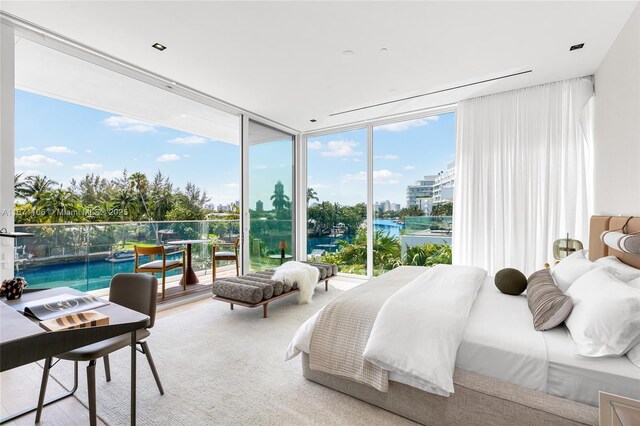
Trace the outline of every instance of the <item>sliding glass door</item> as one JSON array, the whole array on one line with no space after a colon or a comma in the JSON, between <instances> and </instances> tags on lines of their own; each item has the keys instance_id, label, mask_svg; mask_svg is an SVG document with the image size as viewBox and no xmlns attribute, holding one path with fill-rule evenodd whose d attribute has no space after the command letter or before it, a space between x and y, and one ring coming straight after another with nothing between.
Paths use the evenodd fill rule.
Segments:
<instances>
[{"instance_id":1,"label":"sliding glass door","mask_svg":"<svg viewBox=\"0 0 640 426\"><path fill-rule=\"evenodd\" d=\"M243 209L245 234L245 259L249 260L249 270L261 270L276 267L282 261L292 258L294 253L293 223L295 210L293 185L294 179L294 136L249 119L245 135L246 141L244 146L247 151L245 158L245 180L246 184ZM284 247L284 260L281 252Z\"/></svg>"}]
</instances>

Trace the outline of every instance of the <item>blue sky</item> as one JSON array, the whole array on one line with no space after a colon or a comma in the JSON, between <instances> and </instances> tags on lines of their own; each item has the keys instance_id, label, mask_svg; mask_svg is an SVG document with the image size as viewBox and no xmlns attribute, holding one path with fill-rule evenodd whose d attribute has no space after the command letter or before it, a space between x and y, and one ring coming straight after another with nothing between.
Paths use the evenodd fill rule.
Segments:
<instances>
[{"instance_id":1,"label":"blue sky","mask_svg":"<svg viewBox=\"0 0 640 426\"><path fill-rule=\"evenodd\" d=\"M227 204L240 199L240 151L238 146L159 126L152 125L102 111L16 89L16 173L45 175L67 187L71 179L93 173L107 178L120 177L123 170L145 173L150 179L159 170L177 186L183 188L188 180L206 191L214 204ZM455 156L455 114L449 114L374 127L374 200L405 204L406 187L427 174L434 174L445 169ZM320 200L350 205L366 201L366 129L308 139L308 183L318 194ZM283 141L252 146L250 152L251 193L248 200L253 209L257 200L263 200L265 209L272 209L270 198L277 180L282 180L287 194L292 196L291 143Z\"/></svg>"},{"instance_id":2,"label":"blue sky","mask_svg":"<svg viewBox=\"0 0 640 426\"><path fill-rule=\"evenodd\" d=\"M374 159L374 202L387 200L405 207L406 187L425 175L434 174L446 170L448 164L455 160L455 113L448 113L437 116L374 127L373 143ZM347 205L366 201L366 129L362 129L308 139L308 185L316 191L321 201L329 201Z\"/></svg>"},{"instance_id":3,"label":"blue sky","mask_svg":"<svg viewBox=\"0 0 640 426\"><path fill-rule=\"evenodd\" d=\"M152 125L102 111L22 91L16 90L15 138L16 142L16 173L45 175L67 187L72 178L80 178L89 173L93 173L109 178L120 176L125 167L129 173L144 172L150 180L158 170L170 178L174 185L182 188L189 181L206 190L214 204L226 204L239 200L239 187L240 151L237 145L211 140L195 135L163 127Z\"/></svg>"}]
</instances>

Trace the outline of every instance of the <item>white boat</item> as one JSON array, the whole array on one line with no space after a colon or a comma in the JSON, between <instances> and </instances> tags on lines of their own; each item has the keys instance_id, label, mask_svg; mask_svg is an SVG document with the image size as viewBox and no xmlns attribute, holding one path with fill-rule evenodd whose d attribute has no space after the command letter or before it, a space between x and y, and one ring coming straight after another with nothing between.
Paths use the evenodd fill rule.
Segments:
<instances>
[{"instance_id":1,"label":"white boat","mask_svg":"<svg viewBox=\"0 0 640 426\"><path fill-rule=\"evenodd\" d=\"M109 256L105 260L109 262L116 263L129 261L133 261L135 257L134 251L129 249L130 250L118 250L114 252Z\"/></svg>"}]
</instances>

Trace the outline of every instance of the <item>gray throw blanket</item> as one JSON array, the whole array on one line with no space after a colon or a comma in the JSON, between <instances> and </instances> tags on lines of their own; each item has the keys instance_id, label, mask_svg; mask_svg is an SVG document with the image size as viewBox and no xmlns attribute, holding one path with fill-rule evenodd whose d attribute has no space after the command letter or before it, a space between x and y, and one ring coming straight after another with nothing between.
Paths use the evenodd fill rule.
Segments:
<instances>
[{"instance_id":1,"label":"gray throw blanket","mask_svg":"<svg viewBox=\"0 0 640 426\"><path fill-rule=\"evenodd\" d=\"M371 386L383 392L388 391L388 372L364 359L363 354L378 312L388 298L425 271L424 267L403 266L384 274L343 294L325 307L321 312L312 336L309 352L310 369L316 370L343 377Z\"/></svg>"}]
</instances>

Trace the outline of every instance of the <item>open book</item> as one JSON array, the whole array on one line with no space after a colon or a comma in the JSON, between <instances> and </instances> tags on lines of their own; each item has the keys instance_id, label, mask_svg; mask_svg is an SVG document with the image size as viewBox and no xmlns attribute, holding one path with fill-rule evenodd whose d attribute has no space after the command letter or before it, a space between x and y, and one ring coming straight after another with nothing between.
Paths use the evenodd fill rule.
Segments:
<instances>
[{"instance_id":1,"label":"open book","mask_svg":"<svg viewBox=\"0 0 640 426\"><path fill-rule=\"evenodd\" d=\"M39 322L41 327L49 331L57 331L105 325L109 325L109 317L101 313L94 310L87 311L66 315L56 318Z\"/></svg>"},{"instance_id":2,"label":"open book","mask_svg":"<svg viewBox=\"0 0 640 426\"><path fill-rule=\"evenodd\" d=\"M79 295L64 294L56 296L25 303L23 313L36 318L42 321L78 312L85 311L109 304L105 300L89 295Z\"/></svg>"}]
</instances>

